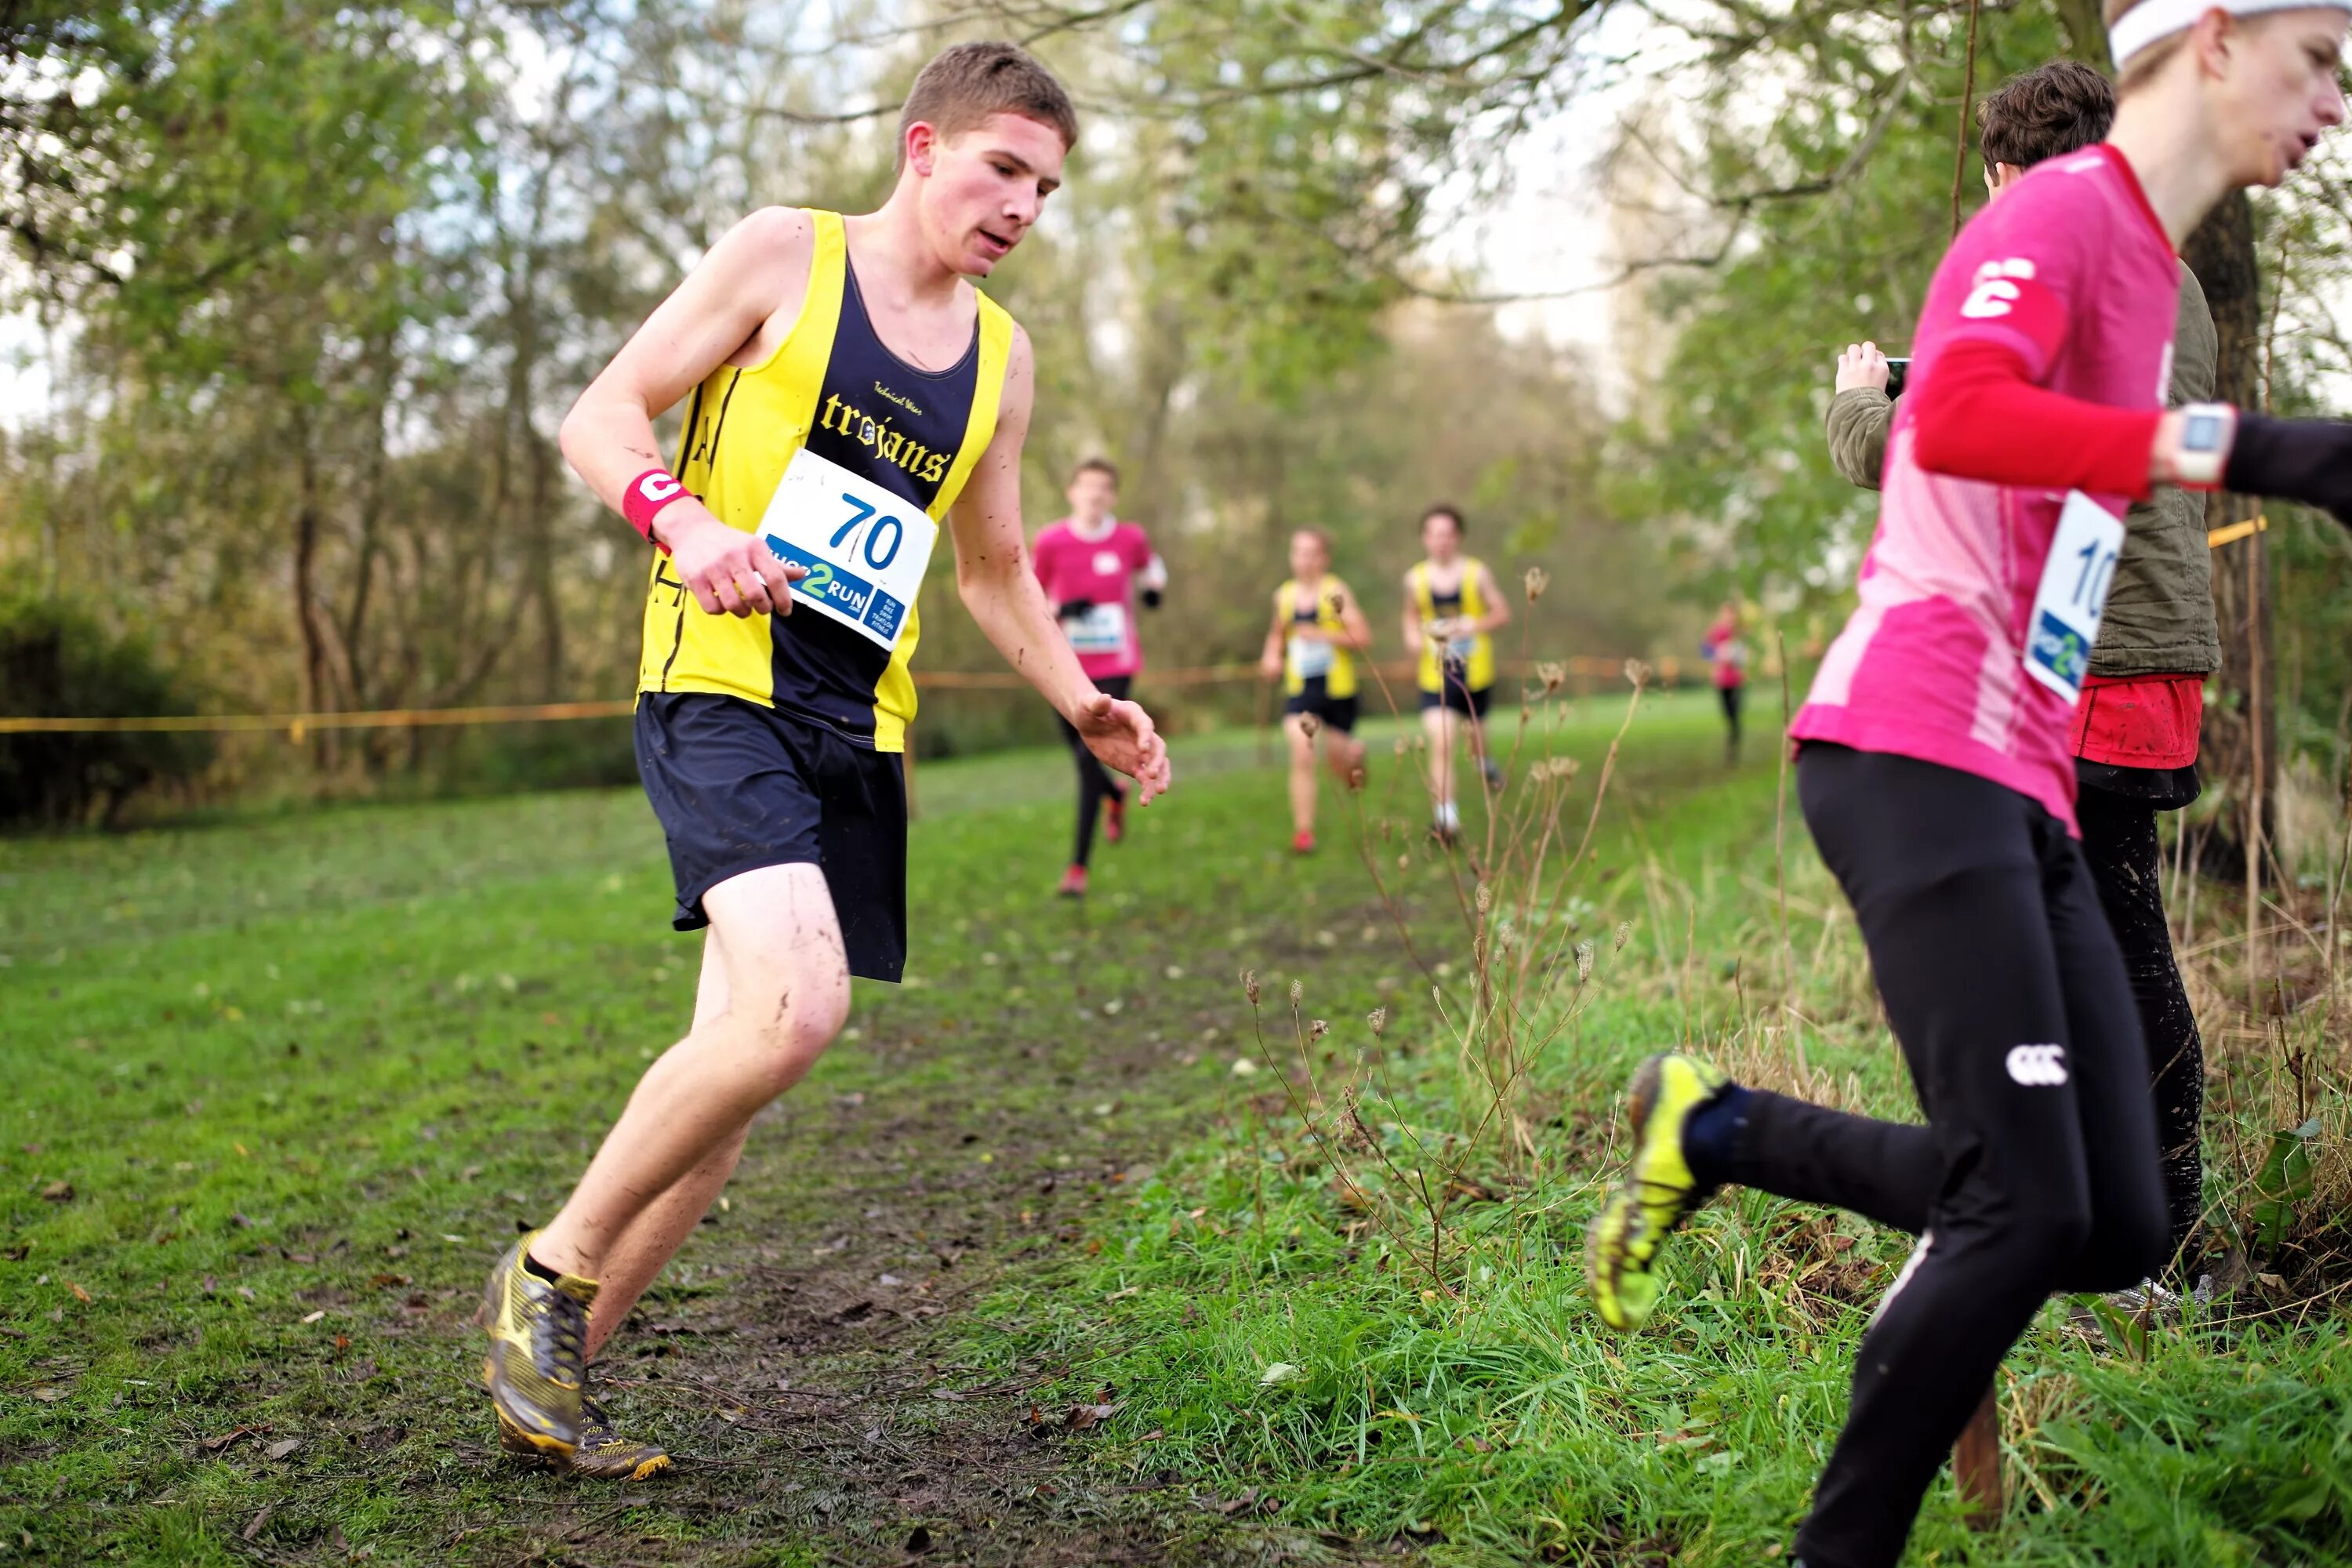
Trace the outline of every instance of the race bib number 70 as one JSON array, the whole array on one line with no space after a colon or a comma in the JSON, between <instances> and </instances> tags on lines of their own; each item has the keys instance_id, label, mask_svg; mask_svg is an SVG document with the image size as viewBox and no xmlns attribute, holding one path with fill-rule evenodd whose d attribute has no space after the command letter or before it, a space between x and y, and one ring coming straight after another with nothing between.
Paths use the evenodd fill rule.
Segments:
<instances>
[{"instance_id":1,"label":"race bib number 70","mask_svg":"<svg viewBox=\"0 0 2352 1568\"><path fill-rule=\"evenodd\" d=\"M2078 702L2125 536L2124 523L2080 490L2068 493L2028 621L2024 661L2029 675L2070 703Z\"/></svg>"},{"instance_id":2,"label":"race bib number 70","mask_svg":"<svg viewBox=\"0 0 2352 1568\"><path fill-rule=\"evenodd\" d=\"M807 570L792 589L796 601L855 629L885 649L895 648L936 543L939 528L915 503L804 447L794 454L763 516L760 532L778 559Z\"/></svg>"}]
</instances>

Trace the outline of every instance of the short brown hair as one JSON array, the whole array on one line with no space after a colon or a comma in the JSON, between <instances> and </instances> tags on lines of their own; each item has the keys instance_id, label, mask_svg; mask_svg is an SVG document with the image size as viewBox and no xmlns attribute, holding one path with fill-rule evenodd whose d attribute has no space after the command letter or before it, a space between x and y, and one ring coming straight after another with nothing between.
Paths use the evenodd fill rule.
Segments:
<instances>
[{"instance_id":1,"label":"short brown hair","mask_svg":"<svg viewBox=\"0 0 2352 1568\"><path fill-rule=\"evenodd\" d=\"M1089 472L1098 472L1104 475L1116 489L1119 482L1119 471L1108 458L1099 456L1090 456L1078 463L1072 471L1070 482L1074 484L1081 477Z\"/></svg>"},{"instance_id":2,"label":"short brown hair","mask_svg":"<svg viewBox=\"0 0 2352 1568\"><path fill-rule=\"evenodd\" d=\"M1458 534L1466 535L1466 522L1461 510L1452 504L1440 502L1427 507L1420 519L1420 525L1425 528L1427 521L1443 515L1452 520Z\"/></svg>"},{"instance_id":3,"label":"short brown hair","mask_svg":"<svg viewBox=\"0 0 2352 1568\"><path fill-rule=\"evenodd\" d=\"M1981 153L1989 174L2001 163L2022 169L2097 142L2106 136L2115 114L2115 92L2105 77L2074 59L2057 59L2012 77L1976 105Z\"/></svg>"},{"instance_id":4,"label":"short brown hair","mask_svg":"<svg viewBox=\"0 0 2352 1568\"><path fill-rule=\"evenodd\" d=\"M1066 150L1075 146L1079 132L1076 110L1066 92L1051 72L1025 50L1010 42L982 41L952 45L932 58L919 73L902 107L898 128L898 167L904 168L907 132L919 121L932 125L943 141L969 131L999 112L1026 117L1058 132Z\"/></svg>"}]
</instances>

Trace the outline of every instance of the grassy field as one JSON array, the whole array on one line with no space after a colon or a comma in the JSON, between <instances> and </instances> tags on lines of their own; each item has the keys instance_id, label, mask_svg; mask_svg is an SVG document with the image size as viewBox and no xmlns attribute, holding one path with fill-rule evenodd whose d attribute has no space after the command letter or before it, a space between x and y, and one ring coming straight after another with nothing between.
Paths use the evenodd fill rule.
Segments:
<instances>
[{"instance_id":1,"label":"grassy field","mask_svg":"<svg viewBox=\"0 0 2352 1568\"><path fill-rule=\"evenodd\" d=\"M1564 920L1595 942L1594 978L1528 1085L1529 1144L1449 1212L1445 1277L1424 1279L1307 1130L1363 1058L1380 1063L1379 1136L1444 1136L1470 1098L1447 1023L1475 965L1453 910L1459 869L1417 844L1415 795L1380 730L1365 841L1328 799L1324 855L1291 859L1278 781L1245 734L1188 743L1176 792L1098 860L1095 897L1076 907L1048 894L1066 847L1066 760L1023 753L922 769L910 984L861 988L851 1037L768 1118L728 1199L645 1303L604 1373L623 1413L690 1461L680 1475L614 1489L506 1469L491 1450L467 1321L488 1260L557 1204L644 1063L684 1026L698 948L670 931L659 836L633 792L333 811L178 832L0 844L0 1025L12 1093L0 1107L0 1561L728 1563L1770 1562L1781 1549L1836 1422L1851 1345L1901 1241L1751 1197L1717 1205L1677 1247L1678 1299L1643 1336L1607 1337L1582 1301L1574 1246L1610 1145L1613 1086L1644 1049L1689 1039L1784 1082L1801 1046L1806 1082L1856 1104L1903 1105L1899 1067L1876 1031L1851 928L1792 832L1787 942L1775 894L1773 760L1725 771L1704 696L1644 708ZM1941 1490L1915 1547L1920 1562L2332 1563L2352 1538L2352 1359L2327 1307L2228 1316L2116 1358L2051 1321L2012 1361L2006 1404L2015 1502L1999 1536L1968 1538ZM1579 825L1620 710L1597 700L1560 728ZM1287 987L1331 1036L1294 1041ZM1787 982L1808 1025L1792 1037L1774 987Z\"/></svg>"}]
</instances>

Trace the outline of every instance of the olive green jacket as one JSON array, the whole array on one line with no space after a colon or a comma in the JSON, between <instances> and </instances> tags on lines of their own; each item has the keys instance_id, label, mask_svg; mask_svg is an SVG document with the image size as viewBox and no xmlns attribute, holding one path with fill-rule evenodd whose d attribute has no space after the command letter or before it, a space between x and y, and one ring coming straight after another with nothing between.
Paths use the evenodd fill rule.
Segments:
<instances>
[{"instance_id":1,"label":"olive green jacket","mask_svg":"<svg viewBox=\"0 0 2352 1568\"><path fill-rule=\"evenodd\" d=\"M2221 664L2203 496L2161 487L2149 501L2133 505L2126 513L2126 537L2091 662L2093 673L2109 677L2211 672ZM1879 489L1894 404L1882 390L1859 386L1835 395L1827 416L1827 437L1832 461L1840 474L1859 487ZM2168 402L2172 407L2212 397L2219 340L2196 276L2183 264Z\"/></svg>"}]
</instances>

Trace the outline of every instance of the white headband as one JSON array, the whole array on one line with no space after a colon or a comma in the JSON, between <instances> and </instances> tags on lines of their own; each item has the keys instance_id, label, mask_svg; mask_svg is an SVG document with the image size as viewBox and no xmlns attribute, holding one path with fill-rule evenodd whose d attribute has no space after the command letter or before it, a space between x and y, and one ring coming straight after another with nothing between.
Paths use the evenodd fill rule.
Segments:
<instances>
[{"instance_id":1,"label":"white headband","mask_svg":"<svg viewBox=\"0 0 2352 1568\"><path fill-rule=\"evenodd\" d=\"M2328 7L2352 11L2352 0L2145 0L2120 17L2110 30L2111 55L2118 69L2149 46L2191 27L2209 11L2221 10L2240 17L2281 10Z\"/></svg>"}]
</instances>

